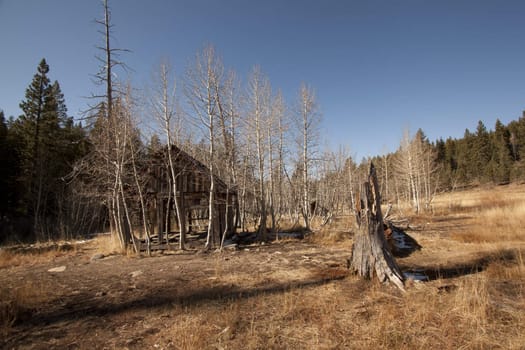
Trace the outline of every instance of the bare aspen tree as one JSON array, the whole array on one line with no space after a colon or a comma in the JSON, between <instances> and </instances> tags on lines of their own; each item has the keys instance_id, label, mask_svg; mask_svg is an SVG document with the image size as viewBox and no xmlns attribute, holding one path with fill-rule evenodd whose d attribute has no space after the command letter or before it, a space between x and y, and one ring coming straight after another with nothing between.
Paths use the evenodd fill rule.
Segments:
<instances>
[{"instance_id":1,"label":"bare aspen tree","mask_svg":"<svg viewBox=\"0 0 525 350\"><path fill-rule=\"evenodd\" d=\"M282 213L283 172L284 162L284 125L285 107L281 91L272 99L271 114L267 129L268 137L269 173L270 186L269 195L269 206L271 218L271 229L273 233L277 229ZM274 164L276 160L277 165Z\"/></svg>"},{"instance_id":2,"label":"bare aspen tree","mask_svg":"<svg viewBox=\"0 0 525 350\"><path fill-rule=\"evenodd\" d=\"M410 134L408 130L405 130L399 149L396 155L396 159L395 166L398 173L403 179L405 183L406 189L404 193L405 195L405 199L411 202L414 210L418 213L420 204L419 197L419 189L416 184L417 178L414 149L410 139Z\"/></svg>"},{"instance_id":3,"label":"bare aspen tree","mask_svg":"<svg viewBox=\"0 0 525 350\"><path fill-rule=\"evenodd\" d=\"M236 163L236 136L239 110L238 101L238 84L235 72L230 71L224 85L219 83L215 85L215 95L218 106L218 113L220 128L222 136L223 148L225 153L226 167L226 181L225 226L220 245L222 250L225 238L229 233L235 230L237 215L235 215L235 219L232 224L229 219L232 208L230 204L231 189L236 186L237 182ZM231 224L235 227L229 227Z\"/></svg>"},{"instance_id":4,"label":"bare aspen tree","mask_svg":"<svg viewBox=\"0 0 525 350\"><path fill-rule=\"evenodd\" d=\"M275 231L275 220L276 222L275 213L274 201L275 195L275 184L274 177L275 179L274 166L274 138L273 133L274 119L273 110L268 117L267 124L267 132L268 158L268 175L269 179L268 200L268 208L270 215L271 222L270 229L272 233Z\"/></svg>"},{"instance_id":5,"label":"bare aspen tree","mask_svg":"<svg viewBox=\"0 0 525 350\"><path fill-rule=\"evenodd\" d=\"M249 160L251 157L251 148L248 142L243 152L242 161L242 168L240 186L241 186L240 203L240 222L242 231L246 231L247 211L248 194L247 191L249 183L248 181L250 170L250 166L251 162Z\"/></svg>"},{"instance_id":6,"label":"bare aspen tree","mask_svg":"<svg viewBox=\"0 0 525 350\"><path fill-rule=\"evenodd\" d=\"M419 213L421 209L421 204L424 200L425 208L429 208L437 186L432 184L433 180L433 175L436 171L435 156L432 151L431 145L426 141L423 133L420 129L411 139L409 132L405 131L400 147L396 153L394 165L396 173L404 180L405 186L405 190L398 193L404 194L404 198L408 201L412 203L412 207L415 212Z\"/></svg>"},{"instance_id":7,"label":"bare aspen tree","mask_svg":"<svg viewBox=\"0 0 525 350\"><path fill-rule=\"evenodd\" d=\"M257 65L253 70L248 85L248 114L246 119L248 130L248 134L253 138L253 143L255 146L258 179L259 224L257 238L263 241L267 239L266 226L267 215L266 192L266 177L265 173L266 167L267 147L266 138L268 125L268 121L270 114L270 100L271 92L268 79L263 74Z\"/></svg>"},{"instance_id":8,"label":"bare aspen tree","mask_svg":"<svg viewBox=\"0 0 525 350\"><path fill-rule=\"evenodd\" d=\"M307 84L302 84L299 91L299 97L297 109L296 120L297 127L300 132L299 139L302 175L301 184L302 190L301 197L302 212L305 229L310 229L310 201L309 190L310 172L314 159L314 155L317 151L318 141L318 136L320 124L320 117L314 91Z\"/></svg>"},{"instance_id":9,"label":"bare aspen tree","mask_svg":"<svg viewBox=\"0 0 525 350\"><path fill-rule=\"evenodd\" d=\"M215 50L212 46L208 46L202 52L197 54L193 66L188 69L185 82L185 93L192 108L197 116L199 125L204 132L209 144L208 153L208 165L210 173L209 204L208 215L209 213L208 232L206 243L206 250L219 245L219 229L215 219L217 214L215 211L215 194L216 188L215 170L216 142L215 138L218 109L218 103L216 94L217 86L222 79L223 69L221 61L216 57Z\"/></svg>"},{"instance_id":10,"label":"bare aspen tree","mask_svg":"<svg viewBox=\"0 0 525 350\"><path fill-rule=\"evenodd\" d=\"M356 207L354 189L356 188L355 175L357 171L355 163L351 157L346 159L345 167L346 175L348 192L345 191L345 196L347 199L347 204L349 208L351 213L353 213Z\"/></svg>"},{"instance_id":11,"label":"bare aspen tree","mask_svg":"<svg viewBox=\"0 0 525 350\"><path fill-rule=\"evenodd\" d=\"M390 178L389 177L389 154L385 152L386 153L382 156L383 172L383 183L384 187L382 187L382 191L384 199L390 200L389 183Z\"/></svg>"},{"instance_id":12,"label":"bare aspen tree","mask_svg":"<svg viewBox=\"0 0 525 350\"><path fill-rule=\"evenodd\" d=\"M135 145L135 142L131 141L130 144L131 162L135 184L139 198L141 217L145 238L146 238L147 250L149 256L151 252L151 233L149 230L147 216L147 209L143 189L144 185L140 175L139 174L138 166L136 158L139 151Z\"/></svg>"},{"instance_id":13,"label":"bare aspen tree","mask_svg":"<svg viewBox=\"0 0 525 350\"><path fill-rule=\"evenodd\" d=\"M120 190L122 198L124 198L123 204L125 207L125 214L130 233L132 230L131 209L126 205L126 197L134 195L128 194L129 190L124 190L124 182L129 183L128 177L132 177L134 181L139 201L140 218L146 239L148 255L150 251L151 234L147 224L147 209L144 194L145 180L140 172L140 161L142 150L139 133L137 128L138 122L135 100L132 94L132 88L128 83L125 94L121 99L118 110L120 118L120 122L117 127L122 131L123 143L123 148L121 160L123 171L121 173L127 180L120 180ZM138 245L132 232L130 238L136 252L138 252ZM123 170L129 168L129 170Z\"/></svg>"},{"instance_id":14,"label":"bare aspen tree","mask_svg":"<svg viewBox=\"0 0 525 350\"><path fill-rule=\"evenodd\" d=\"M131 176L130 163L130 140L139 139L133 135L136 130L130 121L127 101L123 96L114 101L112 117L108 119L103 116L96 121L90 136L93 146L93 151L85 161L84 174L93 188L98 192L98 196L104 198L107 202L105 203L110 215L112 232L123 250L129 243L133 243L133 248L138 249L132 233L130 210L128 203L129 197L126 188Z\"/></svg>"},{"instance_id":15,"label":"bare aspen tree","mask_svg":"<svg viewBox=\"0 0 525 350\"><path fill-rule=\"evenodd\" d=\"M278 226L283 213L284 202L283 198L284 186L284 175L285 167L284 169L285 151L285 135L287 130L286 107L281 92L279 91L274 101L274 112L276 116L278 125L278 150L277 148L278 156L277 181L277 192L278 198L276 214L276 225Z\"/></svg>"},{"instance_id":16,"label":"bare aspen tree","mask_svg":"<svg viewBox=\"0 0 525 350\"><path fill-rule=\"evenodd\" d=\"M431 204L437 190L438 185L438 181L435 177L438 167L435 160L436 158L436 154L432 146L428 141L422 130L420 128L414 136L412 142L415 146L417 151L418 167L420 170L420 176L421 196L424 203L424 210L431 210Z\"/></svg>"},{"instance_id":17,"label":"bare aspen tree","mask_svg":"<svg viewBox=\"0 0 525 350\"><path fill-rule=\"evenodd\" d=\"M179 249L185 250L186 234L186 218L181 208L181 204L183 201L183 191L177 191L177 180L185 169L179 169L174 163L173 145L175 145L180 138L181 114L176 111L176 83L171 66L168 62L161 62L155 78L156 82L152 96L150 98L150 105L154 115L161 126L166 139L168 167L168 171L170 175L170 182L171 188L168 200L166 218L169 218L170 204L171 198L173 198L179 229Z\"/></svg>"},{"instance_id":18,"label":"bare aspen tree","mask_svg":"<svg viewBox=\"0 0 525 350\"><path fill-rule=\"evenodd\" d=\"M321 178L319 195L322 200L317 215L321 214L323 217L322 225L328 223L332 217L334 215L343 213L347 195L353 196L353 185L347 186L348 181L347 176L347 163L350 158L350 153L348 148L340 146L336 152L328 151L323 158L322 162L323 166L323 172L320 177Z\"/></svg>"},{"instance_id":19,"label":"bare aspen tree","mask_svg":"<svg viewBox=\"0 0 525 350\"><path fill-rule=\"evenodd\" d=\"M131 165L135 173L133 152L134 150L132 143L135 141L133 136L134 128L132 115L133 111L133 103L131 93L131 89L128 84L127 92L122 98L122 102L119 109L119 118L117 137L117 145L121 145L117 148L118 156L116 165L119 169L118 174L119 192L120 192L124 216L122 225L125 225L121 236L125 237L130 240L133 246L135 253L139 253L139 248L132 230L132 223L130 211L128 204L128 192L124 187L124 182L129 176L127 168Z\"/></svg>"}]
</instances>

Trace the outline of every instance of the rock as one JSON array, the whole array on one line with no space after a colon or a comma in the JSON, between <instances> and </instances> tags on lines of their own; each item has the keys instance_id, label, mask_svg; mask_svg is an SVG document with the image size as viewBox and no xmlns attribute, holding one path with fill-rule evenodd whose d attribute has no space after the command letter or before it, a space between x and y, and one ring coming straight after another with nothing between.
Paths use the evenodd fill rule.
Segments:
<instances>
[{"instance_id":1,"label":"rock","mask_svg":"<svg viewBox=\"0 0 525 350\"><path fill-rule=\"evenodd\" d=\"M66 266L60 266L58 267L52 268L47 271L49 272L64 272L66 270Z\"/></svg>"},{"instance_id":2,"label":"rock","mask_svg":"<svg viewBox=\"0 0 525 350\"><path fill-rule=\"evenodd\" d=\"M102 259L106 256L104 254L98 253L96 254L94 254L90 259L90 261L93 261Z\"/></svg>"},{"instance_id":3,"label":"rock","mask_svg":"<svg viewBox=\"0 0 525 350\"><path fill-rule=\"evenodd\" d=\"M135 271L130 274L132 278L135 278L143 274L144 273L140 270L136 270L138 271Z\"/></svg>"}]
</instances>

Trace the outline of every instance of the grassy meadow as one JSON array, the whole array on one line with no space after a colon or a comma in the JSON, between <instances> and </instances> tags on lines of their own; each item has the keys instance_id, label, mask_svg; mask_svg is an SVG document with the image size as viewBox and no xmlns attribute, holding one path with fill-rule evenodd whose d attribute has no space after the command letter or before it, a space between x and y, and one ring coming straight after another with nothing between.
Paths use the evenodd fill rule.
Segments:
<instances>
[{"instance_id":1,"label":"grassy meadow","mask_svg":"<svg viewBox=\"0 0 525 350\"><path fill-rule=\"evenodd\" d=\"M206 257L208 274L202 278L195 275L174 293L185 293L189 298L145 307L138 316L133 309L102 317L105 324L125 325L141 336L129 343L118 343L115 339L128 333L117 327L110 334L97 327L100 339L108 337L104 346L117 348L124 344L129 348L188 349L505 349L525 349L525 342L525 186L511 185L442 194L435 199L432 212L408 218L408 233L423 246L422 250L397 261L403 269L419 269L436 272L427 282L406 281L406 293L391 286L363 280L348 274L343 257L351 248L352 224L349 218L338 218L331 226L322 228L301 242L287 240L258 247L250 247L251 251L241 256L228 253L216 253ZM8 341L6 346L20 345L25 332L35 332L30 328L24 328L25 311L40 309L44 303L52 303L51 285L39 280L25 280L10 290L3 289L0 326ZM0 270L30 268L61 255L81 256L78 248L21 256L3 251L0 256ZM108 252L108 237L97 240L98 250ZM163 261L184 266L179 260L182 256L162 256ZM314 262L322 256L335 261L325 266ZM75 320L63 326L71 328L69 337L75 338ZM310 265L294 266L296 259L309 259ZM156 264L156 257L142 259L139 264ZM275 256L284 261L283 265L274 265ZM77 340L71 343L82 349L85 344ZM187 258L194 262L201 258L200 254ZM272 255L263 255L264 249L272 249ZM149 279L149 286L161 282ZM137 258L122 257L131 263Z\"/></svg>"}]
</instances>

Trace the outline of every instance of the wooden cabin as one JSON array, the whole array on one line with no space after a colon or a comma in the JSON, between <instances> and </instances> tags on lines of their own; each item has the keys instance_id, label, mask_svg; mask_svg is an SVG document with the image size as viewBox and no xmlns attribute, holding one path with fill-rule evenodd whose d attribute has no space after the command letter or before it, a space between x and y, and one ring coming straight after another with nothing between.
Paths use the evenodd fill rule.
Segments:
<instances>
[{"instance_id":1,"label":"wooden cabin","mask_svg":"<svg viewBox=\"0 0 525 350\"><path fill-rule=\"evenodd\" d=\"M174 167L176 187L176 198L173 198L172 184L173 180L169 166L167 148L163 148L154 154L148 165L147 189L146 193L149 231L154 238L155 243L161 245L166 244L171 240L177 240L181 225L185 225L186 231L189 235L207 232L209 214L210 171L208 167L173 144L170 150ZM232 235L238 226L239 216L239 210L237 190L228 185L222 180L215 176L215 198L214 202L215 216L215 226L218 231L218 237L228 228L227 236ZM175 199L179 206L183 223L179 223L176 212Z\"/></svg>"}]
</instances>

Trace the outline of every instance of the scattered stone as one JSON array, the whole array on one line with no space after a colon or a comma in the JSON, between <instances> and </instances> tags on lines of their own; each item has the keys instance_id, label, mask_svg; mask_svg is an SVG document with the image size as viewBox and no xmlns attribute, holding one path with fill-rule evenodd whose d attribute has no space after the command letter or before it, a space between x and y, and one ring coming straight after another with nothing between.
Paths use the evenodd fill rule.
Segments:
<instances>
[{"instance_id":1,"label":"scattered stone","mask_svg":"<svg viewBox=\"0 0 525 350\"><path fill-rule=\"evenodd\" d=\"M66 266L60 266L58 267L52 268L47 271L49 272L64 272L66 270Z\"/></svg>"},{"instance_id":2,"label":"scattered stone","mask_svg":"<svg viewBox=\"0 0 525 350\"><path fill-rule=\"evenodd\" d=\"M93 261L102 259L106 256L105 255L101 253L96 253L98 254L94 254L90 259L90 261Z\"/></svg>"},{"instance_id":3,"label":"scattered stone","mask_svg":"<svg viewBox=\"0 0 525 350\"><path fill-rule=\"evenodd\" d=\"M130 274L132 278L135 278L143 274L144 273L140 270L136 270L138 271L135 271Z\"/></svg>"}]
</instances>

